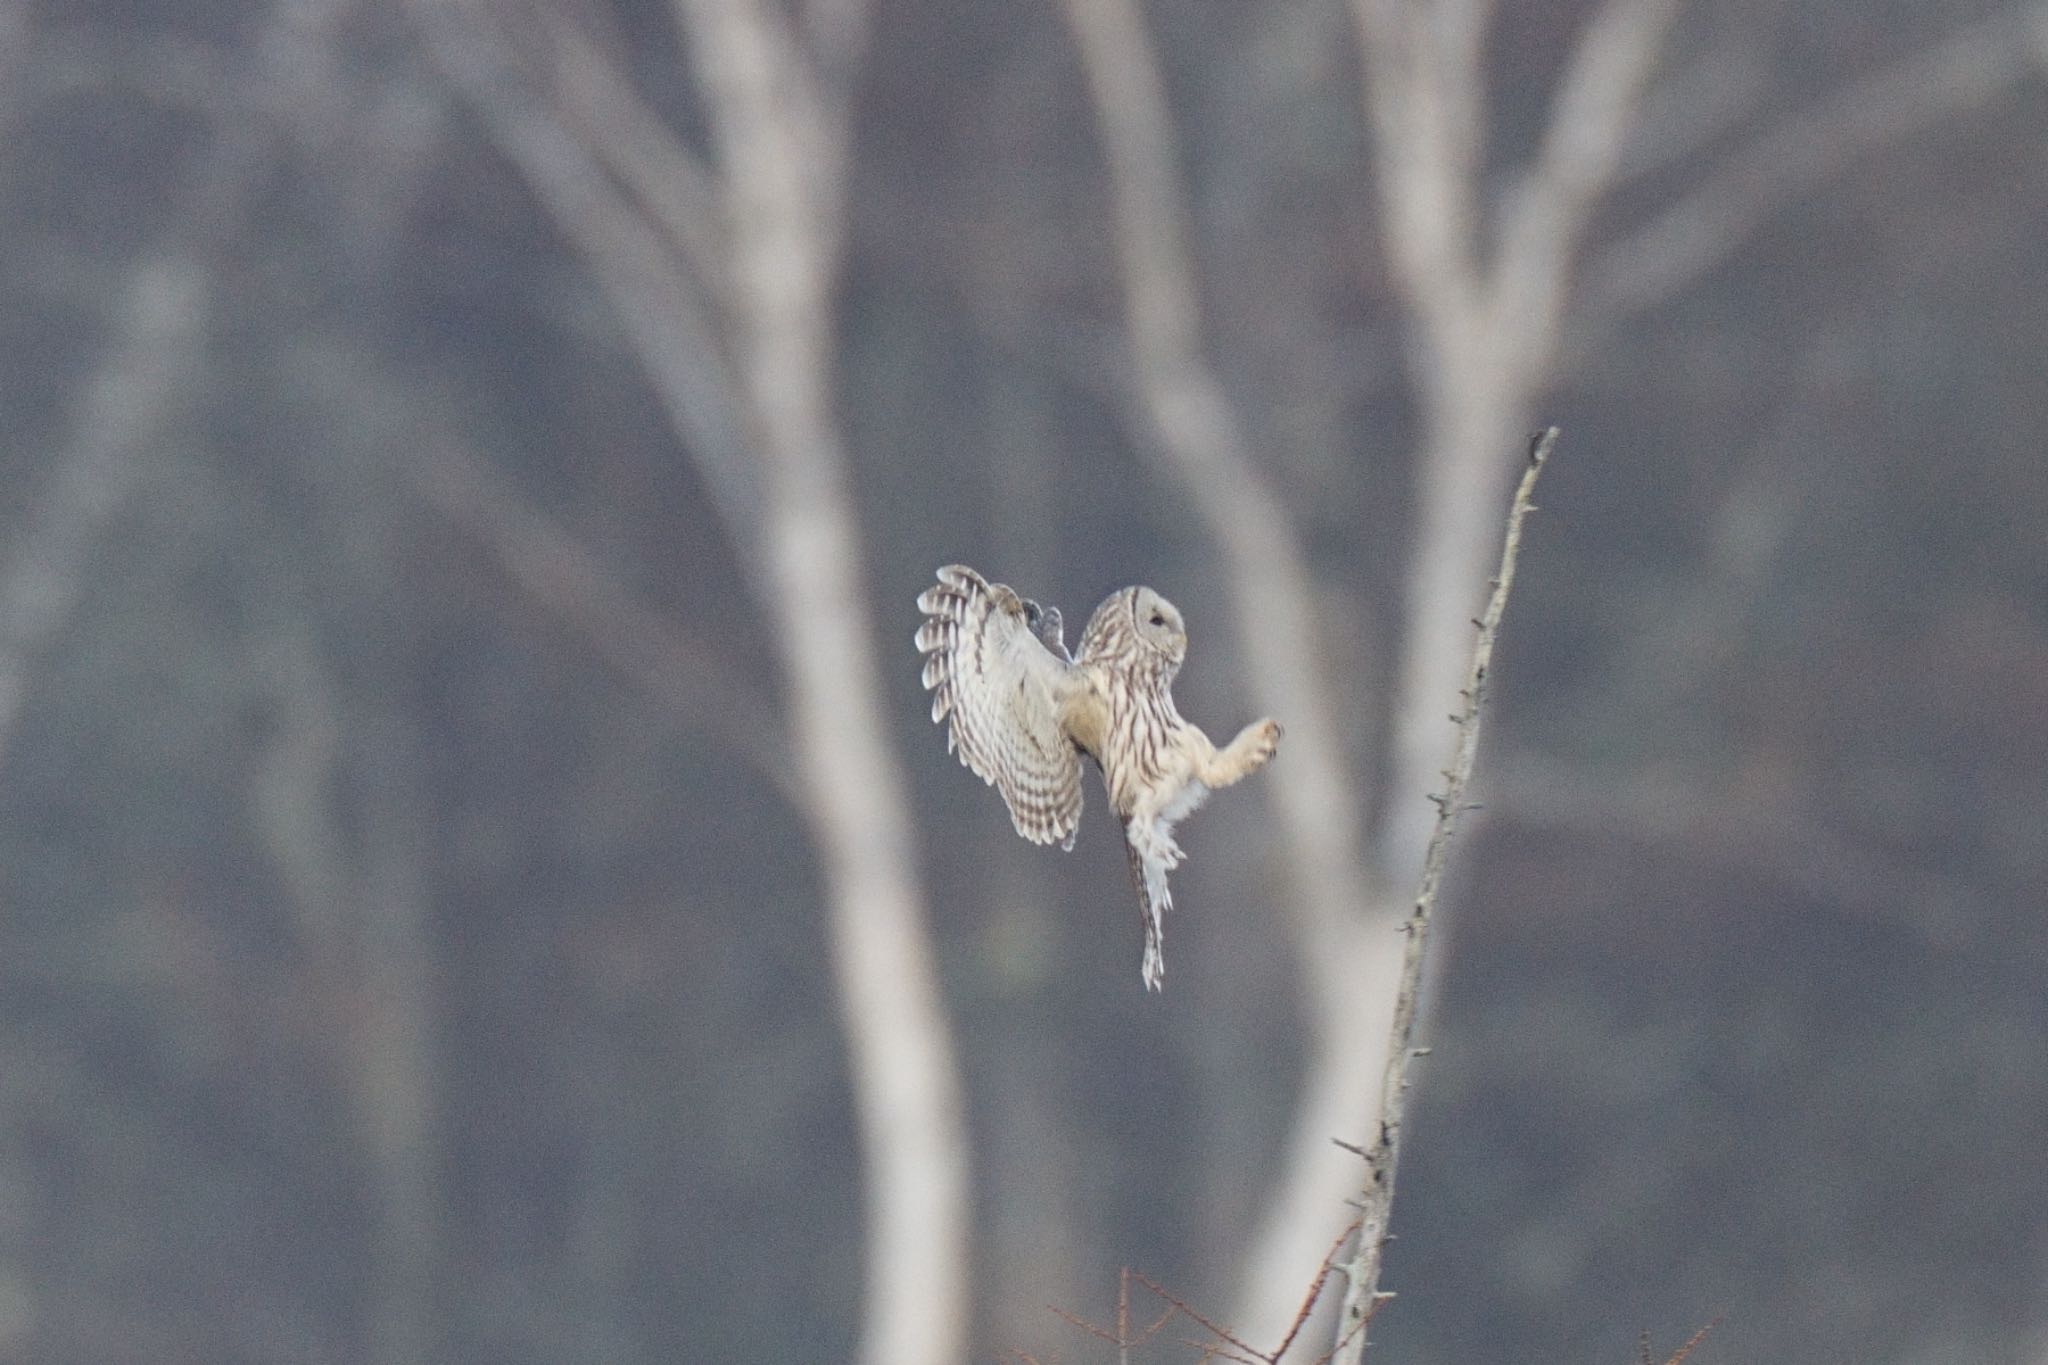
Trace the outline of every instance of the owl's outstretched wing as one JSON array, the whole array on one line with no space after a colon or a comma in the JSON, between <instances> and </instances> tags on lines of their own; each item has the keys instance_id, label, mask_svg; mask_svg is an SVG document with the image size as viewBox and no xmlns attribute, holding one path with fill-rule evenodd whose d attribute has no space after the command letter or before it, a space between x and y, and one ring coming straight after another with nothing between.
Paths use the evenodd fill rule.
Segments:
<instances>
[{"instance_id":1,"label":"owl's outstretched wing","mask_svg":"<svg viewBox=\"0 0 2048 1365\"><path fill-rule=\"evenodd\" d=\"M989 583L971 568L954 564L937 570L938 583L920 595L916 604L926 616L914 640L926 657L921 681L933 694L932 719L948 723L948 743L965 764L1003 795L1019 834L1034 842L1072 846L1082 810L1082 769L1079 752L1060 724L1061 699L1078 684L1066 660L1051 652L1041 637L1050 618L1052 639L1059 640L1057 613L1025 601L1006 585Z\"/></svg>"}]
</instances>

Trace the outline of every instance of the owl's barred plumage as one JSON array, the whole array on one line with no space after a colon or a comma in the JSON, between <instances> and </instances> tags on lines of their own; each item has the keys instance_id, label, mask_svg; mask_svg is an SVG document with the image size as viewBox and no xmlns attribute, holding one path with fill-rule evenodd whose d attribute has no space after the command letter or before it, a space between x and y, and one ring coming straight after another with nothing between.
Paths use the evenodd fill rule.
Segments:
<instances>
[{"instance_id":1,"label":"owl's barred plumage","mask_svg":"<svg viewBox=\"0 0 2048 1365\"><path fill-rule=\"evenodd\" d=\"M1033 609L1006 586L989 584L970 568L949 565L917 600L927 617L915 636L918 648L926 654L922 683L933 693L933 722L949 721L948 742L964 764L1003 794L1018 833L1033 842L1072 845L1083 805L1080 757L1059 721L1059 696L1070 688L1070 664L1052 654L1032 628Z\"/></svg>"},{"instance_id":2,"label":"owl's barred plumage","mask_svg":"<svg viewBox=\"0 0 2048 1365\"><path fill-rule=\"evenodd\" d=\"M1141 974L1147 989L1159 990L1163 979L1163 916L1172 903L1166 874L1183 859L1172 829L1215 789L1240 781L1270 760L1281 733L1278 724L1268 719L1249 725L1222 751L1177 711L1169 690L1187 649L1179 611L1150 588L1130 587L1111 594L1090 617L1076 654L1067 656L1058 611L1023 598L1006 585L990 583L969 567L953 565L938 570L938 583L917 598L926 619L915 634L935 722L948 723L948 743L965 764L1003 794L1019 834L1036 842L1072 846L1081 811L1080 757L1086 753L1100 765L1112 809L1122 824L1133 877L1144 913L1145 945Z\"/></svg>"}]
</instances>

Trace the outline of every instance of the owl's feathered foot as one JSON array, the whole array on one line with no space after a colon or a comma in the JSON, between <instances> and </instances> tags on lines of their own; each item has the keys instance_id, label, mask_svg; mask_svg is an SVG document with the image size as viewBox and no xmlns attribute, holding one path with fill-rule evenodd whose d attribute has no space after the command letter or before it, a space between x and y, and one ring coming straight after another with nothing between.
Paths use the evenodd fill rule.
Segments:
<instances>
[{"instance_id":1,"label":"owl's feathered foot","mask_svg":"<svg viewBox=\"0 0 2048 1365\"><path fill-rule=\"evenodd\" d=\"M1197 773L1206 786L1216 789L1232 785L1262 768L1276 753L1283 730L1277 722L1269 718L1246 725L1227 746L1214 752Z\"/></svg>"}]
</instances>

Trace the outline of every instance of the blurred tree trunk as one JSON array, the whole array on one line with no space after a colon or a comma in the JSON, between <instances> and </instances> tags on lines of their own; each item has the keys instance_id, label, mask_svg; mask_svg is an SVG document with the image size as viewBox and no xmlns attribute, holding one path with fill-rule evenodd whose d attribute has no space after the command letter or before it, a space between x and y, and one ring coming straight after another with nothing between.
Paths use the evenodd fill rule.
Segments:
<instances>
[{"instance_id":1,"label":"blurred tree trunk","mask_svg":"<svg viewBox=\"0 0 2048 1365\"><path fill-rule=\"evenodd\" d=\"M825 121L825 95L799 60L793 37L766 0L683 0L679 6L707 100L724 175L735 366L765 479L765 594L788 674L794 743L812 824L834 897L833 938L870 1166L868 1300L862 1359L873 1365L945 1365L965 1354L967 1154L955 1065L928 945L903 777L888 743L846 461L832 409L833 298L844 178L843 129Z\"/></svg>"},{"instance_id":2,"label":"blurred tree trunk","mask_svg":"<svg viewBox=\"0 0 2048 1365\"><path fill-rule=\"evenodd\" d=\"M501 14L444 0L411 0L442 64L484 112L498 141L584 256L611 297L724 515L782 658L795 800L809 828L827 886L830 939L863 1141L868 1215L866 1297L859 1358L874 1365L949 1365L963 1357L967 1306L967 1145L953 1047L929 946L903 778L887 739L856 517L834 401L834 305L842 227L849 89L865 28L864 5L819 3L803 8L801 26L766 0L675 0L675 17L696 72L712 149L706 164L638 101L622 73L589 39L541 8L525 12L523 38L548 51L550 93L528 99L505 89L517 62L502 56Z\"/></svg>"},{"instance_id":3,"label":"blurred tree trunk","mask_svg":"<svg viewBox=\"0 0 2048 1365\"><path fill-rule=\"evenodd\" d=\"M0 126L9 128L42 97L69 94L68 81L133 82L152 98L195 106L203 129L162 221L115 288L114 332L0 577L0 748L10 735L39 656L67 623L89 579L100 536L149 477L165 445L184 437L217 378L213 323L220 296L230 295L266 181L304 143L328 137L333 96L326 50L354 0L279 0L260 11L245 47L211 62L187 47L158 64L123 65L113 28L30 22L27 5L0 5ZM418 1365L439 1356L434 1301L441 1220L436 1139L436 1038L422 784L416 740L397 713L377 705L351 715L320 663L311 602L299 593L296 565L268 577L282 595L270 632L267 690L280 721L247 790L251 816L298 915L298 951L311 967L316 1007L330 1016L329 1056L354 1124L353 1145L374 1190L368 1239L366 1358L384 1365ZM351 740L364 758L365 817L360 846L352 846L333 807ZM339 566L337 576L371 596L391 585L388 564ZM164 75L198 55L210 80L188 84ZM386 509L354 507L343 515L378 525Z\"/></svg>"},{"instance_id":4,"label":"blurred tree trunk","mask_svg":"<svg viewBox=\"0 0 2048 1365\"><path fill-rule=\"evenodd\" d=\"M2026 53L2048 7L2031 3L1981 21L1940 46L1866 78L1703 171L1699 189L1597 255L1580 285L1593 216L1617 182L1679 0L1601 0L1583 24L1557 78L1534 154L1495 203L1488 196L1487 0L1352 0L1383 255L1406 316L1411 377L1422 424L1414 462L1414 540L1402 578L1399 659L1384 707L1391 745L1379 809L1341 758L1331 665L1309 613L1318 595L1300 533L1247 438L1201 339L1198 278L1169 101L1136 0L1065 0L1103 138L1140 438L1183 485L1221 551L1255 707L1282 718L1289 736L1269 780L1291 875L1311 1055L1277 1189L1247 1253L1237 1322L1253 1342L1278 1339L1345 1217L1342 1203L1363 1175L1356 1159L1330 1141L1367 1136L1400 949L1389 929L1415 883L1451 738L1449 723L1507 496L1536 407L1585 337L1571 327L1578 295L1594 328L1669 296L1736 248L1771 212L1846 161L2008 88L2031 69Z\"/></svg>"}]
</instances>

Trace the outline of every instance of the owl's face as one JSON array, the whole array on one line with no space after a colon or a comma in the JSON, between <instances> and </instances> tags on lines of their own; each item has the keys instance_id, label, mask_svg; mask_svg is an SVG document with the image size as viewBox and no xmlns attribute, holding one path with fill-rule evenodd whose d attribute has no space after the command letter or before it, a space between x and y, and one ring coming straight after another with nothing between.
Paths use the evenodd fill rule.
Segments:
<instances>
[{"instance_id":1,"label":"owl's face","mask_svg":"<svg viewBox=\"0 0 2048 1365\"><path fill-rule=\"evenodd\" d=\"M1133 629L1142 642L1164 655L1174 665L1180 664L1186 656L1187 640L1183 620L1177 608L1151 589L1141 586L1131 590L1130 606Z\"/></svg>"}]
</instances>

